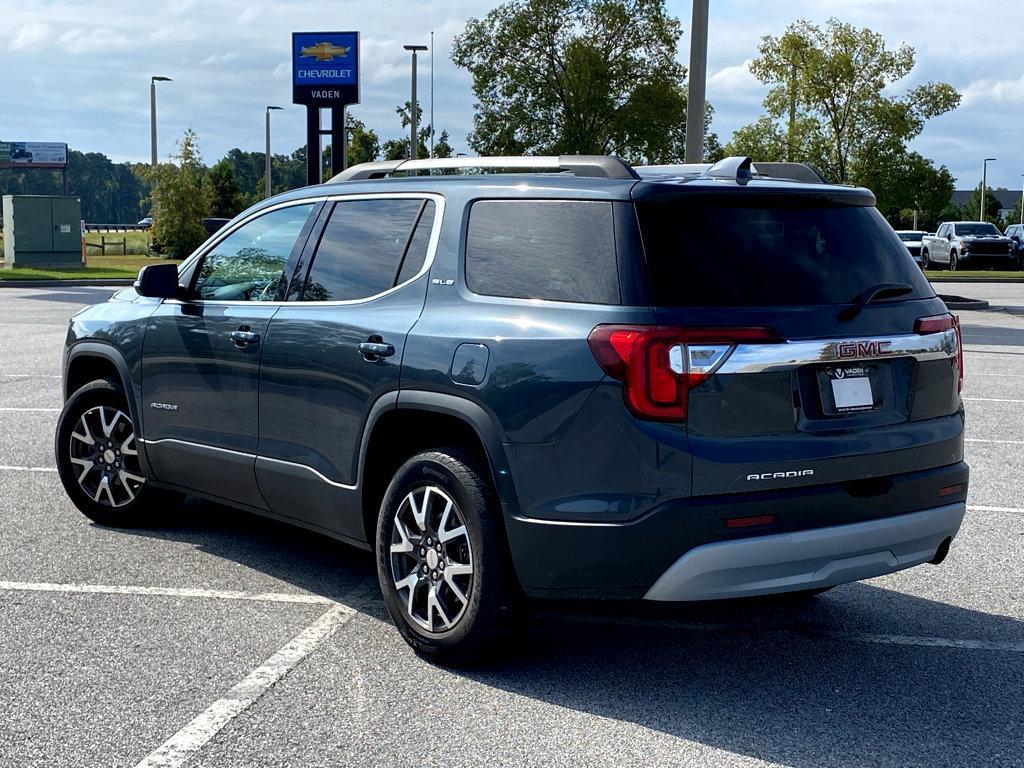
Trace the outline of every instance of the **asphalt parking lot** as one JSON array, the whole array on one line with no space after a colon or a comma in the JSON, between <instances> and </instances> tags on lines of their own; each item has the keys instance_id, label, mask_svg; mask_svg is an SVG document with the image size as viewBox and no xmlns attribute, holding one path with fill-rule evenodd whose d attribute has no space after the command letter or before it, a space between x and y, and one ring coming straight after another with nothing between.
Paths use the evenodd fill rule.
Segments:
<instances>
[{"instance_id":1,"label":"asphalt parking lot","mask_svg":"<svg viewBox=\"0 0 1024 769\"><path fill-rule=\"evenodd\" d=\"M990 299L995 310L961 313L966 351L967 456L972 472L968 516L946 562L840 588L802 605L763 600L656 611L631 606L614 612L579 606L564 615L544 606L508 659L471 671L444 671L417 658L395 632L378 597L370 555L316 535L198 501L142 530L113 530L94 526L70 505L53 470L52 435L60 403L60 356L67 318L80 306L105 299L111 291L95 288L0 289L0 765L638 765L1021 765L1024 752L1024 286L942 284L941 292Z\"/></svg>"}]
</instances>

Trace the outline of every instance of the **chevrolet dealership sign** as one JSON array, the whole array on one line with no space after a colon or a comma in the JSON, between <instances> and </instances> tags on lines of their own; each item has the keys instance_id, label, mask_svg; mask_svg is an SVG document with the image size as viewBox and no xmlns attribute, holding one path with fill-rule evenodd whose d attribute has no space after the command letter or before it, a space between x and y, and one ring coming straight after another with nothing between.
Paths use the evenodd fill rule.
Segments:
<instances>
[{"instance_id":1,"label":"chevrolet dealership sign","mask_svg":"<svg viewBox=\"0 0 1024 769\"><path fill-rule=\"evenodd\" d=\"M292 33L293 102L323 107L359 103L359 32L320 32L316 33Z\"/></svg>"},{"instance_id":2,"label":"chevrolet dealership sign","mask_svg":"<svg viewBox=\"0 0 1024 769\"><path fill-rule=\"evenodd\" d=\"M0 166L28 167L61 168L67 165L67 145L63 143L21 142L8 142L0 141Z\"/></svg>"}]
</instances>

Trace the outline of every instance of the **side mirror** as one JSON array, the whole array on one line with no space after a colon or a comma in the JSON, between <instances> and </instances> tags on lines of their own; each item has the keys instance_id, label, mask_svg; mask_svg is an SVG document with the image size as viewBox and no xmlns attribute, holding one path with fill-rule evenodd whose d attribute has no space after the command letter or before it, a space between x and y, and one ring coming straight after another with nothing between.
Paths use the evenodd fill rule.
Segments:
<instances>
[{"instance_id":1,"label":"side mirror","mask_svg":"<svg viewBox=\"0 0 1024 769\"><path fill-rule=\"evenodd\" d=\"M175 298L178 294L178 270L175 264L166 263L143 266L140 271L134 285L136 291L140 296L155 298Z\"/></svg>"}]
</instances>

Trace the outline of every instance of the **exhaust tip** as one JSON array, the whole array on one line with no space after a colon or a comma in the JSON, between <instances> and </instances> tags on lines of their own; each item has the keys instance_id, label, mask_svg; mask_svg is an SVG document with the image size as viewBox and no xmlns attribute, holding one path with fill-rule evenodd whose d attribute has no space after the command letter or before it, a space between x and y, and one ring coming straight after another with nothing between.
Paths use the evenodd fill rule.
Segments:
<instances>
[{"instance_id":1,"label":"exhaust tip","mask_svg":"<svg viewBox=\"0 0 1024 769\"><path fill-rule=\"evenodd\" d=\"M948 537L942 541L942 542L937 549L935 554L929 562L934 565L941 564L947 556L950 548L952 537Z\"/></svg>"}]
</instances>

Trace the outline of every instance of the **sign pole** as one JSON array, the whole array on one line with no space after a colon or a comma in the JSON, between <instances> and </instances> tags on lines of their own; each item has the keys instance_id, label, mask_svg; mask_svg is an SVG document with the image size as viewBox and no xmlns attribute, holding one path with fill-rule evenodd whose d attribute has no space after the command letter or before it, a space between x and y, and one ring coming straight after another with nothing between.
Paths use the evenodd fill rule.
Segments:
<instances>
[{"instance_id":1,"label":"sign pole","mask_svg":"<svg viewBox=\"0 0 1024 769\"><path fill-rule=\"evenodd\" d=\"M331 108L331 175L333 176L341 172L345 167L345 106Z\"/></svg>"},{"instance_id":2,"label":"sign pole","mask_svg":"<svg viewBox=\"0 0 1024 769\"><path fill-rule=\"evenodd\" d=\"M320 107L312 105L307 105L307 186L321 183L320 156Z\"/></svg>"}]
</instances>

